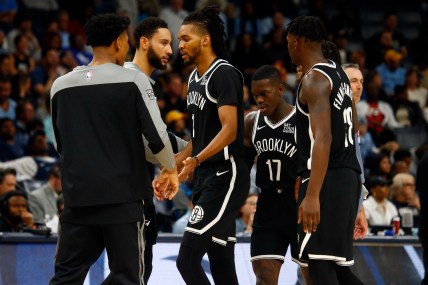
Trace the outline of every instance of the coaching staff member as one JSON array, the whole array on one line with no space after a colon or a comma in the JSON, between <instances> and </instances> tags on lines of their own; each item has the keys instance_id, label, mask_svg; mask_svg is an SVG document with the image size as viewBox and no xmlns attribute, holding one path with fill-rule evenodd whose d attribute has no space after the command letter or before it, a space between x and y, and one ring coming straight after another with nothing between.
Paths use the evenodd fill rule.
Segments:
<instances>
[{"instance_id":1,"label":"coaching staff member","mask_svg":"<svg viewBox=\"0 0 428 285\"><path fill-rule=\"evenodd\" d=\"M54 81L51 92L52 116L57 149L62 159L61 170L65 207L60 219L61 231L59 236L55 264L55 274L49 284L82 284L91 264L96 261L105 247L109 260L110 274L102 284L144 284L143 278L144 266L143 248L144 212L142 200L149 197L150 180L146 163L144 146L142 135L147 139L151 150L165 170L161 174L161 179L169 181L169 191L166 198L172 198L178 189L178 182L174 156L164 124L155 124L161 119L159 112L149 112L148 104L156 104L142 86L149 84L146 77L135 71L122 67L129 49L127 30L129 19L111 14L103 14L91 18L86 25L87 43L93 48L94 56L89 66L81 66Z\"/></svg>"}]
</instances>

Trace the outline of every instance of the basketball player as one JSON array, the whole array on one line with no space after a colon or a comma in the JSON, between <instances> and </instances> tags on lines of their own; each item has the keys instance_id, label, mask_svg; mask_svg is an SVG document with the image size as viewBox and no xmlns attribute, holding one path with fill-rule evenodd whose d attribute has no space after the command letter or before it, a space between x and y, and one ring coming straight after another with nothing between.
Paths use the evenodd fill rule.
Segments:
<instances>
[{"instance_id":1,"label":"basketball player","mask_svg":"<svg viewBox=\"0 0 428 285\"><path fill-rule=\"evenodd\" d=\"M286 29L288 48L293 64L302 66L303 77L297 90L296 107L296 142L299 147L299 162L298 173L301 177L298 201L298 230L299 260L308 262L311 279L314 285L329 284L333 285L340 284L354 285L363 283L351 272L349 266L353 264L353 235L361 188L360 169L356 156L353 126L352 107L352 94L347 75L339 65L324 58L321 44L326 38L326 32L321 20L312 16L300 16L293 20Z\"/></svg>"},{"instance_id":2,"label":"basketball player","mask_svg":"<svg viewBox=\"0 0 428 285\"><path fill-rule=\"evenodd\" d=\"M56 147L62 158L61 169L65 206L60 218L61 228L55 260L55 275L49 284L82 284L90 267L106 248L109 262L110 274L102 284L144 284L144 241L141 237L144 229L144 208L141 201L153 195L148 191L151 182L145 162L145 153L142 133L149 142L149 147L165 170L161 174L160 180L169 180L169 199L178 191L178 180L174 156L166 130L155 122L161 119L147 109L149 95L143 87L147 84L147 78L135 71L122 67L129 50L127 30L130 19L112 14L103 14L92 17L85 26L88 42L93 47L94 57L89 65L77 67L71 72L57 79L52 86L51 95L52 117L56 142Z\"/></svg>"},{"instance_id":3,"label":"basketball player","mask_svg":"<svg viewBox=\"0 0 428 285\"><path fill-rule=\"evenodd\" d=\"M215 7L207 7L191 13L185 18L179 32L179 50L185 64L194 64L196 68L189 77L187 102L189 115L192 119L192 140L177 158L178 163L182 161L184 166L179 178L184 179L190 172L194 171L193 203L194 207L183 237L177 261L177 266L186 284L206 285L210 283L201 265L202 257L208 252L212 276L216 284L231 285L238 284L234 261L235 231L235 219L248 194L250 180L248 168L243 157L244 118L243 113L243 78L241 73L224 59L226 55L224 26Z\"/></svg>"},{"instance_id":4,"label":"basketball player","mask_svg":"<svg viewBox=\"0 0 428 285\"><path fill-rule=\"evenodd\" d=\"M124 67L135 70L145 75L148 80L143 88L147 93L153 95L148 99L156 103L156 95L153 89L155 82L150 76L155 69L166 69L170 57L172 53L171 44L171 35L166 22L159 18L155 17L148 17L138 24L134 31L134 40L136 44L136 51L134 57L133 62L125 62ZM144 230L145 246L144 254L145 260L144 281L147 283L152 271L153 249L153 245L156 244L157 235L156 214L155 207L153 203L153 195L148 198L143 200L145 215L145 226ZM188 143L168 132L173 150L177 152L183 148ZM159 163L146 145L146 159L154 164L148 165L153 179L154 173L154 165L158 165ZM159 114L158 104L148 104L149 112ZM158 121L157 124L162 125L166 130L166 126L163 121ZM158 197L159 200L165 197Z\"/></svg>"},{"instance_id":5,"label":"basketball player","mask_svg":"<svg viewBox=\"0 0 428 285\"><path fill-rule=\"evenodd\" d=\"M247 164L251 167L257 154L256 185L261 189L253 224L253 231L251 237L251 260L257 279L257 284L278 284L279 272L290 244L292 259L298 263L298 258L296 238L297 232L297 207L294 192L297 176L298 155L294 136L296 119L294 107L286 103L283 98L284 86L279 72L274 66L266 65L257 69L252 78L251 88L252 93L259 110L249 113L245 119L245 130L244 141Z\"/></svg>"}]
</instances>

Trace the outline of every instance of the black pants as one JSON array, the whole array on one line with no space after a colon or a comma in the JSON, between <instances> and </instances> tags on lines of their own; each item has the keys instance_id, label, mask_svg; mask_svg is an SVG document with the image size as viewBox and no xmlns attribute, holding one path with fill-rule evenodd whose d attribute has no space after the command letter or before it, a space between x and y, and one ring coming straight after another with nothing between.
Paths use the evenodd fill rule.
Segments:
<instances>
[{"instance_id":1,"label":"black pants","mask_svg":"<svg viewBox=\"0 0 428 285\"><path fill-rule=\"evenodd\" d=\"M61 231L58 239L57 250L55 258L55 274L49 283L50 285L61 284L83 284L85 278L90 267L99 257L105 248L107 252L109 262L110 274L102 284L144 284L142 280L144 273L144 243L143 234L144 224L142 221L133 223L113 225L82 225L65 222L61 223Z\"/></svg>"}]
</instances>

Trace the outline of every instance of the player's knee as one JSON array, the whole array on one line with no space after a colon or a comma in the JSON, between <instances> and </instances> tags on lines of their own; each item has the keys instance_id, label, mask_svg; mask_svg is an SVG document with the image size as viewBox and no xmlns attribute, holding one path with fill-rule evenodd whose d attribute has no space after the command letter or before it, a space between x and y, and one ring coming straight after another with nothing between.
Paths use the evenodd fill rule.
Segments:
<instances>
[{"instance_id":1,"label":"player's knee","mask_svg":"<svg viewBox=\"0 0 428 285\"><path fill-rule=\"evenodd\" d=\"M275 268L275 266L269 262L260 261L256 261L254 262L253 263L253 269L257 279L257 285L268 285L277 284L278 280L279 270Z\"/></svg>"}]
</instances>

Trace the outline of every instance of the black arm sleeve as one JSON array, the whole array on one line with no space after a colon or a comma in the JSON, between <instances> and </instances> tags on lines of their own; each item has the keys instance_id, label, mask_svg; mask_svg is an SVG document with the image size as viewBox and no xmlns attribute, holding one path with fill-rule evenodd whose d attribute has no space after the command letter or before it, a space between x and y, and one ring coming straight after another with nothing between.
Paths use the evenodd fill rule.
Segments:
<instances>
[{"instance_id":1,"label":"black arm sleeve","mask_svg":"<svg viewBox=\"0 0 428 285\"><path fill-rule=\"evenodd\" d=\"M174 153L178 153L178 145L174 134L168 131L168 136L171 143L172 148Z\"/></svg>"},{"instance_id":2,"label":"black arm sleeve","mask_svg":"<svg viewBox=\"0 0 428 285\"><path fill-rule=\"evenodd\" d=\"M244 146L244 152L245 160L249 168L250 169L251 169L254 163L254 160L257 154L257 153L254 147L252 147Z\"/></svg>"}]
</instances>

